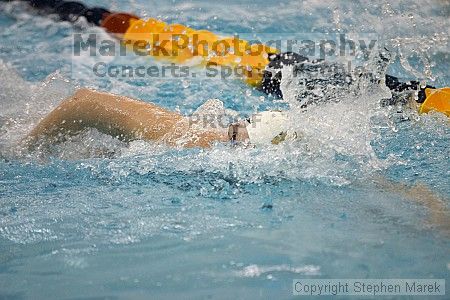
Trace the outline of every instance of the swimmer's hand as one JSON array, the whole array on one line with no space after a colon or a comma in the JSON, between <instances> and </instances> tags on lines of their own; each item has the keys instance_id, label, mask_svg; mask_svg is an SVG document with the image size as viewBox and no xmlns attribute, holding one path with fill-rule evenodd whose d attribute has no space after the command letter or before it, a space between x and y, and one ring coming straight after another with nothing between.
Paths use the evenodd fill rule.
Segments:
<instances>
[{"instance_id":1,"label":"swimmer's hand","mask_svg":"<svg viewBox=\"0 0 450 300\"><path fill-rule=\"evenodd\" d=\"M427 208L429 217L428 221L429 225L437 229L446 236L450 236L450 213L447 207L448 199L443 198L436 193L432 191L429 187L422 183L418 183L412 186L387 180L386 178L379 177L372 180L376 185L383 190L402 195L403 196Z\"/></svg>"}]
</instances>

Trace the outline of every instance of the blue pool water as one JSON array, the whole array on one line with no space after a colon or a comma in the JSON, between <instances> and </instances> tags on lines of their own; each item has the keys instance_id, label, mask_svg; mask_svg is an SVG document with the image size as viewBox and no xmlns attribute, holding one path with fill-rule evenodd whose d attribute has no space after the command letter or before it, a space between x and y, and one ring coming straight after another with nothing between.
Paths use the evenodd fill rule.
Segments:
<instances>
[{"instance_id":1,"label":"blue pool water","mask_svg":"<svg viewBox=\"0 0 450 300\"><path fill-rule=\"evenodd\" d=\"M219 98L228 107L245 113L268 108L286 108L287 104L265 96L237 80L180 80L174 79L132 80L96 77L88 72L74 75L73 69L83 70L83 63L90 58L72 59L72 33L92 31L79 24L78 28L30 13L19 3L0 6L0 259L0 298L11 299L116 299L287 299L292 298L292 280L300 278L450 278L449 232L450 164L450 129L447 117L439 114L420 116L413 112L379 107L382 91L364 91L356 98L349 94L337 103L329 103L298 114L295 121L304 135L302 142L272 147L241 149L221 145L209 150L176 150L137 141L127 145L93 130L46 151L30 153L18 150L15 145L43 115L78 87L86 86L148 101L189 114L210 98ZM393 4L375 1L297 1L278 3L271 1L227 1L226 5L209 1L85 1L89 4L96 4L227 34L239 33L249 37L261 37L266 34L291 36L347 32L376 35L399 54L389 67L389 72L406 80L420 78L435 86L450 86L450 21L450 5L444 1L403 1ZM131 55L124 58L131 64L158 64L151 59Z\"/></svg>"}]
</instances>

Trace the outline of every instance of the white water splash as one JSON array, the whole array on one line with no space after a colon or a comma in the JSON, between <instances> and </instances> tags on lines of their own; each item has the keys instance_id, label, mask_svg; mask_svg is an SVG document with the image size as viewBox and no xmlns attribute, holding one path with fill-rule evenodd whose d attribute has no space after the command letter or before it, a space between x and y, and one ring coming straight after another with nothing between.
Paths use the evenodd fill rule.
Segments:
<instances>
[{"instance_id":1,"label":"white water splash","mask_svg":"<svg viewBox=\"0 0 450 300\"><path fill-rule=\"evenodd\" d=\"M245 267L240 271L237 272L237 276L242 277L258 277L265 274L269 273L280 272L287 272L296 274L309 275L309 276L314 275L320 275L320 267L313 265L308 265L301 267L294 267L284 264L280 265L268 266L260 266L253 264L254 265L249 265Z\"/></svg>"}]
</instances>

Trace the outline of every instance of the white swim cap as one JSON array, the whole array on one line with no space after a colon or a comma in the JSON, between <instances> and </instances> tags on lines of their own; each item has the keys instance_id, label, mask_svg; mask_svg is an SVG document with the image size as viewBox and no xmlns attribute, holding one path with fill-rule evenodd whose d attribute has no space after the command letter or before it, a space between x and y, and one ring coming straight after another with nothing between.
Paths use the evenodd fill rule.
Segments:
<instances>
[{"instance_id":1,"label":"white swim cap","mask_svg":"<svg viewBox=\"0 0 450 300\"><path fill-rule=\"evenodd\" d=\"M296 139L296 133L288 130L288 122L289 120L287 115L285 112L277 111L266 111L253 115L250 121L246 128L249 136L250 143L258 145L259 144L276 144L287 139Z\"/></svg>"}]
</instances>

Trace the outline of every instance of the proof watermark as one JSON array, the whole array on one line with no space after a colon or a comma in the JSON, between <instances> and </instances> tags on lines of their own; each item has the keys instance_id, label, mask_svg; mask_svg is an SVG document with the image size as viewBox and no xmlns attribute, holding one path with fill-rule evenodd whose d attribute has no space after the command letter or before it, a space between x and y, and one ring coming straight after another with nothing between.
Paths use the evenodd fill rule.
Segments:
<instances>
[{"instance_id":1,"label":"proof watermark","mask_svg":"<svg viewBox=\"0 0 450 300\"><path fill-rule=\"evenodd\" d=\"M387 296L430 296L445 295L445 279L293 279L293 294L299 296Z\"/></svg>"},{"instance_id":2,"label":"proof watermark","mask_svg":"<svg viewBox=\"0 0 450 300\"><path fill-rule=\"evenodd\" d=\"M254 34L258 39L250 38L245 34L236 34L230 37L220 37L210 32L205 31L183 32L176 33L168 31L155 33L137 33L126 35L119 39L103 33L75 33L73 37L72 58L72 73L75 77L79 75L86 77L86 73L101 78L105 77L129 79L155 78L166 79L189 79L204 78L225 80L231 78L253 79L257 80L268 65L269 61L280 58L279 53L295 53L309 61L337 61L348 71L356 62L368 60L379 48L377 36L372 34L283 34L276 33ZM298 63L293 61L289 63Z\"/></svg>"},{"instance_id":3,"label":"proof watermark","mask_svg":"<svg viewBox=\"0 0 450 300\"><path fill-rule=\"evenodd\" d=\"M210 129L223 129L227 128L232 124L236 124L243 120L248 120L249 124L251 119L252 123L260 122L260 118L256 115L250 118L245 115L237 114L232 115L228 114L216 114L208 113L206 114L194 114L187 117L189 125L189 127L196 126L201 128Z\"/></svg>"}]
</instances>

